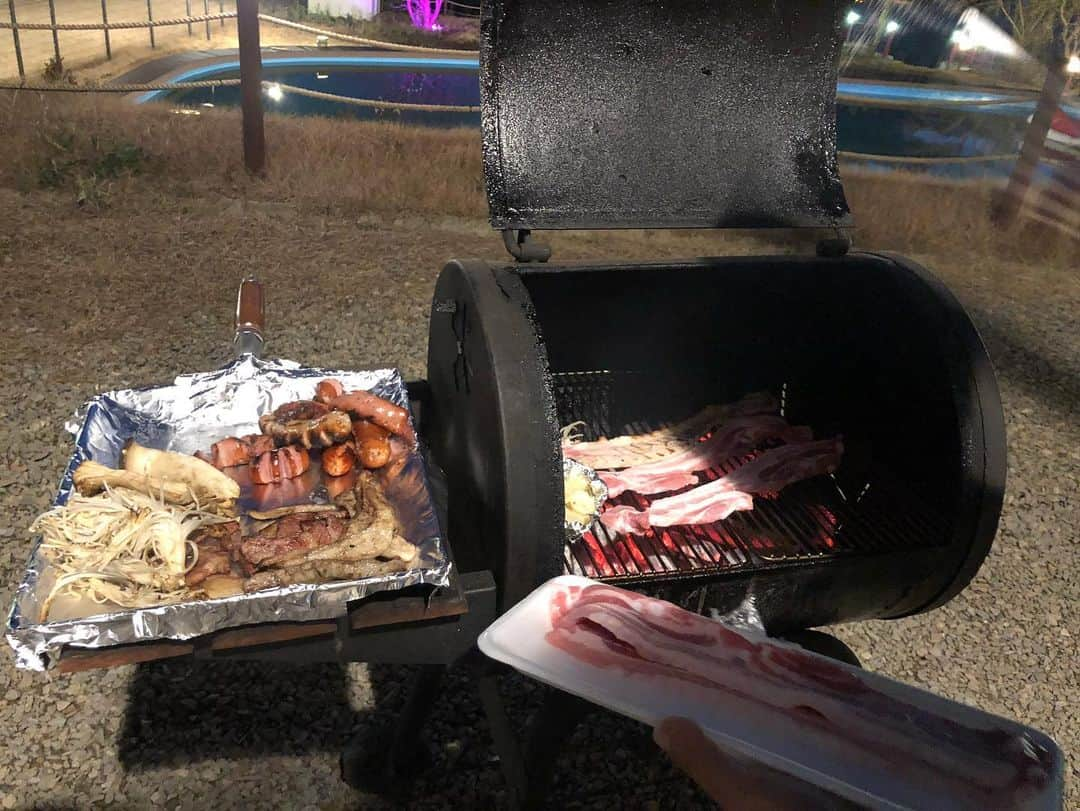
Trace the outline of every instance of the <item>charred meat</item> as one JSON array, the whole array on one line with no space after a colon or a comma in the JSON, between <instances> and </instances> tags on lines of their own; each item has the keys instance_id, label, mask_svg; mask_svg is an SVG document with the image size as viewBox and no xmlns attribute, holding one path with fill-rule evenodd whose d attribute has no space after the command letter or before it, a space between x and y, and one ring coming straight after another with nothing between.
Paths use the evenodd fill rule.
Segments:
<instances>
[{"instance_id":1,"label":"charred meat","mask_svg":"<svg viewBox=\"0 0 1080 811\"><path fill-rule=\"evenodd\" d=\"M221 574L227 575L232 573L230 550L236 548L240 541L240 525L235 521L205 526L195 531L189 538L196 546L198 554L195 564L185 575L185 585L190 588L201 585L209 576Z\"/></svg>"},{"instance_id":2,"label":"charred meat","mask_svg":"<svg viewBox=\"0 0 1080 811\"><path fill-rule=\"evenodd\" d=\"M340 410L332 410L328 405L314 401L299 401L283 405L270 414L263 415L259 420L260 430L266 435L273 437L278 444L297 444L307 448L328 447L349 438L352 426L349 415Z\"/></svg>"},{"instance_id":3,"label":"charred meat","mask_svg":"<svg viewBox=\"0 0 1080 811\"><path fill-rule=\"evenodd\" d=\"M348 522L348 516L343 510L332 513L302 513L290 515L276 520L261 529L254 535L244 540L240 546L240 556L252 567L269 567L294 557L300 557L311 551L334 543L344 535Z\"/></svg>"}]
</instances>

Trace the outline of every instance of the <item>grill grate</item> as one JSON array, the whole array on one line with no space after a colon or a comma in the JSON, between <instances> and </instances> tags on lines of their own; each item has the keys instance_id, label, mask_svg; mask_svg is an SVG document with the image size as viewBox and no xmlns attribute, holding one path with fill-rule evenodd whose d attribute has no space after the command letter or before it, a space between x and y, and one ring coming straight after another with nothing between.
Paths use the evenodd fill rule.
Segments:
<instances>
[{"instance_id":1,"label":"grill grate","mask_svg":"<svg viewBox=\"0 0 1080 811\"><path fill-rule=\"evenodd\" d=\"M643 535L611 535L600 523L576 541L567 544L563 554L567 573L627 583L706 578L726 572L759 569L826 560L847 555L870 555L947 543L946 524L937 510L885 470L873 470L855 494L845 494L833 476L822 476L793 484L773 498L755 497L754 509L735 513L725 520L706 525L654 529ZM609 380L597 393L579 391L603 380L603 372L556 376L560 416L565 422L585 420L584 436L637 434L663 427L664 423L634 422L613 433L604 429L609 421L602 404L611 403L614 392ZM698 475L703 482L717 479L758 455L765 447ZM633 492L625 492L611 502L644 509L652 499Z\"/></svg>"}]
</instances>

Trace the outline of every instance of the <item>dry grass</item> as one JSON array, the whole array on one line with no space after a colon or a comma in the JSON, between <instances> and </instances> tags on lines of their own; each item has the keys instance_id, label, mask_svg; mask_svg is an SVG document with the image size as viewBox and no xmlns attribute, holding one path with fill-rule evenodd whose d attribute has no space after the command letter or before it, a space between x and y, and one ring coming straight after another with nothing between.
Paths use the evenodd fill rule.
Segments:
<instances>
[{"instance_id":1,"label":"dry grass","mask_svg":"<svg viewBox=\"0 0 1080 811\"><path fill-rule=\"evenodd\" d=\"M117 150L139 148L139 177L127 178L122 161L114 177L103 178L95 201L106 205L109 196L139 190L195 198L224 197L316 207L326 212L435 215L481 220L486 216L478 133L469 129L439 130L348 120L268 116L266 122L269 164L265 178L252 179L244 172L240 150L240 121L236 111L214 110L199 116L180 116L161 104L134 108L121 98L57 94L7 93L0 95L0 138L6 158L0 166L0 184L28 192L41 186L41 169L58 158L71 164L71 188L77 195L87 173ZM858 224L856 243L862 247L963 260L1004 262L1062 268L1075 266L1078 246L1057 232L1034 224L1001 231L987 218L994 186L987 182L955 183L902 174L865 174L845 172L846 189ZM769 235L772 244L783 244L783 235Z\"/></svg>"}]
</instances>

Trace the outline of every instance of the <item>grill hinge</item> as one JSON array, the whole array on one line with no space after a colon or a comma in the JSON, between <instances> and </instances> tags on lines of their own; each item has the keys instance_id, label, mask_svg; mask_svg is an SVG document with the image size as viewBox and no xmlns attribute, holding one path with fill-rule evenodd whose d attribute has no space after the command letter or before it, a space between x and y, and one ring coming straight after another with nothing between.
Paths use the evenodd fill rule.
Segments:
<instances>
[{"instance_id":1,"label":"grill hinge","mask_svg":"<svg viewBox=\"0 0 1080 811\"><path fill-rule=\"evenodd\" d=\"M532 262L547 262L552 252L550 246L534 240L529 230L525 229L518 230L510 229L504 229L502 233L504 244L509 253L514 257L517 262L527 263Z\"/></svg>"},{"instance_id":2,"label":"grill hinge","mask_svg":"<svg viewBox=\"0 0 1080 811\"><path fill-rule=\"evenodd\" d=\"M821 239L816 246L816 253L818 257L827 258L837 258L847 255L852 246L852 241L848 236L837 229L832 236Z\"/></svg>"}]
</instances>

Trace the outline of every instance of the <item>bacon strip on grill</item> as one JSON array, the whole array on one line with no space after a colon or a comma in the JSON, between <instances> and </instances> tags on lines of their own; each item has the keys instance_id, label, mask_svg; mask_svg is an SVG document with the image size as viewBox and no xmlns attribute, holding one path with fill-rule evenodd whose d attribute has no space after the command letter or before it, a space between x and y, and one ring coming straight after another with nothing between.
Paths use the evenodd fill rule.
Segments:
<instances>
[{"instance_id":1,"label":"bacon strip on grill","mask_svg":"<svg viewBox=\"0 0 1080 811\"><path fill-rule=\"evenodd\" d=\"M648 528L710 523L727 518L733 511L753 509L753 495L773 495L794 482L835 471L839 464L843 449L842 440L837 438L786 445L769 450L725 476L682 493L653 501L644 511L623 505L608 509L601 516L600 521L613 533L644 533Z\"/></svg>"},{"instance_id":2,"label":"bacon strip on grill","mask_svg":"<svg viewBox=\"0 0 1080 811\"><path fill-rule=\"evenodd\" d=\"M696 472L716 467L728 459L745 454L770 441L789 443L809 441L812 437L812 430L806 426L792 427L782 417L774 415L758 415L733 418L721 426L705 441L696 443L693 447L660 460L628 468L618 472L600 472L600 477L607 485L609 498L613 498L628 490L647 495L678 490L697 483Z\"/></svg>"},{"instance_id":3,"label":"bacon strip on grill","mask_svg":"<svg viewBox=\"0 0 1080 811\"><path fill-rule=\"evenodd\" d=\"M644 434L601 439L587 442L562 441L562 450L565 457L574 459L596 470L624 468L657 461L679 452L692 449L702 436L733 418L778 413L780 402L769 392L754 392L733 403L720 405L711 405L680 423Z\"/></svg>"}]
</instances>

